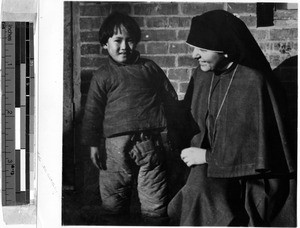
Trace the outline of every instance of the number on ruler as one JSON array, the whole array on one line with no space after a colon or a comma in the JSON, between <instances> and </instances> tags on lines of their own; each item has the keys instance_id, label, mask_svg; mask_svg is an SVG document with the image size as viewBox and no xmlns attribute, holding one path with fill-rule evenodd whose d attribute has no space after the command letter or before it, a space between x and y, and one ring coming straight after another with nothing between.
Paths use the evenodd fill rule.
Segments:
<instances>
[{"instance_id":1,"label":"number on ruler","mask_svg":"<svg viewBox=\"0 0 300 228\"><path fill-rule=\"evenodd\" d=\"M11 166L11 170L10 174L13 175L15 174L15 165L13 163Z\"/></svg>"}]
</instances>

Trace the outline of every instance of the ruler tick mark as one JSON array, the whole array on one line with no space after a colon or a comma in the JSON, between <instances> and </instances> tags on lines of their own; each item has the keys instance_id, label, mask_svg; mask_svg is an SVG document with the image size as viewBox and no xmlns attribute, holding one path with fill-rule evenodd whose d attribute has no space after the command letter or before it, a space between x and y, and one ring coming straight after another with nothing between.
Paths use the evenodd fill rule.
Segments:
<instances>
[{"instance_id":1,"label":"ruler tick mark","mask_svg":"<svg viewBox=\"0 0 300 228\"><path fill-rule=\"evenodd\" d=\"M32 23L20 22L2 22L2 71L1 75L2 81L2 111L2 136L2 161L4 162L2 172L2 199L3 205L18 205L28 203L30 199L26 196L25 198L16 197L19 191L29 195L30 188L28 188L30 170L28 165L22 163L22 159L26 161L30 159L29 155L25 154L25 157L20 158L20 153L24 154L22 151L27 150L25 140L27 143L28 138L27 129L21 126L33 126L32 120L26 116L29 109L30 114L34 109L34 102L31 101L32 96L28 96L27 90L34 91L34 84L33 53L30 52L33 50L33 34ZM29 69L24 78L21 75L19 62L21 61ZM21 145L20 150L16 150L17 140ZM21 107L16 102L23 104L26 97L26 104ZM27 104L27 98L31 102Z\"/></svg>"}]
</instances>

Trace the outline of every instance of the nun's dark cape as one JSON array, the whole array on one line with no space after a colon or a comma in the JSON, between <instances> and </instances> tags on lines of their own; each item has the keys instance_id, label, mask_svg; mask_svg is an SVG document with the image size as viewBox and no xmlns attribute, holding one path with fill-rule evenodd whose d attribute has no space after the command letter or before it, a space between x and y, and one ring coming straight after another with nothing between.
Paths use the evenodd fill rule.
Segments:
<instances>
[{"instance_id":1,"label":"nun's dark cape","mask_svg":"<svg viewBox=\"0 0 300 228\"><path fill-rule=\"evenodd\" d=\"M169 215L181 225L221 225L225 226L241 211L241 206L234 203L239 200L239 189L236 180L257 176L259 178L284 176L294 173L296 169L285 132L284 121L284 114L278 101L279 96L275 95L272 71L264 55L248 29L242 21L226 11L215 10L193 18L187 43L193 46L216 51L221 51L227 54L229 59L234 63L228 71L219 75L215 72L214 81L212 72L204 72L198 67L192 77L184 100L191 109L192 114L200 129L200 133L194 136L191 142L191 146L208 149L207 156L208 164L192 167L186 184L173 199L168 207ZM245 191L257 192L249 184ZM273 207L272 218L278 215L278 210ZM228 88L228 93L222 106L221 104ZM265 208L258 209L255 204L254 211L264 210ZM247 213L252 213L251 204ZM219 118L215 118L220 109ZM212 180L218 177L218 183ZM252 201L258 203L260 199L256 199Z\"/></svg>"}]
</instances>

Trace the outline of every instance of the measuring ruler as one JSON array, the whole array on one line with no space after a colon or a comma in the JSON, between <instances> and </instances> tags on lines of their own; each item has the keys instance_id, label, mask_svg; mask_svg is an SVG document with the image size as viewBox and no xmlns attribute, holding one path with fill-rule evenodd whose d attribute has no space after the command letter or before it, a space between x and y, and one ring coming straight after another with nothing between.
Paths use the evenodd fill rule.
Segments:
<instances>
[{"instance_id":1,"label":"measuring ruler","mask_svg":"<svg viewBox=\"0 0 300 228\"><path fill-rule=\"evenodd\" d=\"M33 53L33 24L28 22L2 22L2 115L2 206L25 204L29 204L30 200L31 168L33 155L34 119L34 86Z\"/></svg>"}]
</instances>

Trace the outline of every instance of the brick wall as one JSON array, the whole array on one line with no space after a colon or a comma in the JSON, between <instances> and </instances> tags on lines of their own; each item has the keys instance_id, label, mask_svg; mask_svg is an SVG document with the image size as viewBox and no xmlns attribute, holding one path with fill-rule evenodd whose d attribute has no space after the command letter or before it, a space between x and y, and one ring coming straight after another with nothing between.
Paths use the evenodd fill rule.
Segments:
<instances>
[{"instance_id":1,"label":"brick wall","mask_svg":"<svg viewBox=\"0 0 300 228\"><path fill-rule=\"evenodd\" d=\"M78 135L80 131L81 111L84 106L92 73L96 69L101 59L106 58L105 52L100 46L98 39L98 31L105 17L115 10L125 12L135 18L142 30L142 39L137 48L143 56L152 59L163 69L175 88L180 98L184 96L189 80L194 68L199 64L191 58L191 50L185 43L188 33L192 17L214 9L225 9L241 18L247 25L270 62L273 69L277 68L277 74L287 89L289 98L292 103L290 109L294 114L290 116L294 125L297 120L297 60L288 61L288 64L281 64L297 55L297 10L278 10L274 12L274 26L256 28L256 3L187 3L181 2L167 3L141 2L129 3L124 2L120 3L114 2L107 3L85 2L64 2L71 10L65 10L65 14L69 14L70 19L65 22L65 43L65 71L64 98L64 185L75 185L76 189L84 189L86 196L82 198L85 204L92 202L98 193L95 185L97 178L97 173L90 161L88 149L80 147ZM178 177L184 173L181 168L171 172L178 183ZM74 55L71 62L66 61L69 55ZM69 127L74 127L75 131L65 132ZM171 160L174 164L180 162ZM71 108L67 104L74 104ZM70 139L69 145L65 142ZM73 94L68 94L69 89ZM297 131L295 126L293 133ZM175 172L181 172L178 176ZM176 188L172 189L175 193Z\"/></svg>"},{"instance_id":2,"label":"brick wall","mask_svg":"<svg viewBox=\"0 0 300 228\"><path fill-rule=\"evenodd\" d=\"M110 13L116 10L130 14L140 25L142 32L142 38L137 48L142 56L154 60L164 71L179 95L180 100L184 96L190 78L194 69L198 64L191 56L192 49L185 43L189 30L192 17L213 9L224 9L234 14L245 22L262 49L274 70L285 60L297 55L298 44L297 39L298 25L297 10L275 10L274 15L274 26L257 28L256 3L217 3L175 2L171 3L147 2L71 2L71 14L72 28L65 25L65 30L72 29L72 36L69 41L65 39L65 49L68 45L73 51L72 73L73 81L64 86L67 93L66 86L72 87L73 95L69 96L65 92L66 100L73 104L73 118L69 120L64 119L64 129L68 128L66 123L74 123L75 131L70 136L74 141L76 152L72 151L73 147L67 148L63 151L71 151L68 156L71 161L75 160L75 173L77 185L82 186L80 179L81 171L91 166L86 147L81 149L78 136L80 128L82 109L84 107L92 73L106 55L106 51L101 48L98 39L98 32L102 22ZM295 127L297 107L297 75L288 73L280 73L279 77L287 90L291 102L290 109L293 113L290 117ZM292 66L282 67L276 72L283 72L283 69L290 71ZM65 177L73 169L65 166ZM71 110L64 103L64 112ZM89 186L88 180L84 180L84 186ZM90 179L91 174L86 174L84 178ZM294 68L292 72L298 72ZM87 164L81 164L86 160Z\"/></svg>"},{"instance_id":3,"label":"brick wall","mask_svg":"<svg viewBox=\"0 0 300 228\"><path fill-rule=\"evenodd\" d=\"M234 14L245 22L259 44L270 63L273 69L286 59L297 54L297 10L277 10L274 14L274 26L257 28L256 25L256 3L185 3L181 2L167 3L150 2L128 3L113 2L107 3L84 3L79 3L80 13L79 23L80 27L81 59L80 65L81 69L81 91L84 104L86 94L88 89L92 71L96 69L98 64L105 55L104 49L102 50L98 41L98 31L104 18L110 13L115 10L125 12L134 17L140 26L142 31L142 39L137 48L143 56L152 59L163 69L175 88L180 98L182 98L186 90L188 82L193 70L197 66L197 62L191 58L191 49L185 43L189 29L192 17L214 9L224 9Z\"/></svg>"}]
</instances>

